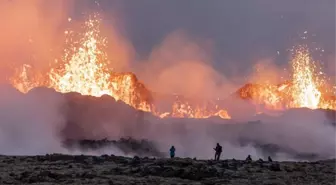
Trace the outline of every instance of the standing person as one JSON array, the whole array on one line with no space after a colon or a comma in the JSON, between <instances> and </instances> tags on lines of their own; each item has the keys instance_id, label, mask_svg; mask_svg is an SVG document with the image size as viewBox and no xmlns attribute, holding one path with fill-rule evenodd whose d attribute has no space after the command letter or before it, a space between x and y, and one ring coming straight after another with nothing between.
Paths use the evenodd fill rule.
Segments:
<instances>
[{"instance_id":1,"label":"standing person","mask_svg":"<svg viewBox=\"0 0 336 185\"><path fill-rule=\"evenodd\" d=\"M215 153L215 160L217 160L217 162L220 158L222 151L222 147L221 144L220 146L218 142L215 149L214 147Z\"/></svg>"},{"instance_id":2,"label":"standing person","mask_svg":"<svg viewBox=\"0 0 336 185\"><path fill-rule=\"evenodd\" d=\"M175 147L173 145L170 149L170 157L173 158L175 157Z\"/></svg>"}]
</instances>

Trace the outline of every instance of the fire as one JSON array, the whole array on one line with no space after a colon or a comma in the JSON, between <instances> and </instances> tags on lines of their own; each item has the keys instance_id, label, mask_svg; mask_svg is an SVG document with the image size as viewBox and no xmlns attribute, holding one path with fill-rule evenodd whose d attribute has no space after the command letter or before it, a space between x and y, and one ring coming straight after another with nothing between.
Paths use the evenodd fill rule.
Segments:
<instances>
[{"instance_id":1,"label":"fire","mask_svg":"<svg viewBox=\"0 0 336 185\"><path fill-rule=\"evenodd\" d=\"M10 80L13 85L20 91L25 93L29 91L31 88L35 86L35 84L32 84L30 79L29 81L29 79L28 70L32 67L29 65L25 64L20 68L15 70L15 75Z\"/></svg>"},{"instance_id":2,"label":"fire","mask_svg":"<svg viewBox=\"0 0 336 185\"><path fill-rule=\"evenodd\" d=\"M91 19L85 23L85 29L87 29L80 41L78 46L70 46L70 49L65 49L65 62L64 69L58 70L52 68L49 76L51 80L50 86L56 89L57 91L65 93L66 92L78 92L84 95L101 96L105 94L113 94L113 87L110 81L110 75L107 71L106 62L107 58L106 55L100 47L104 47L106 45L105 40L99 37L99 29L97 28L99 25L99 19ZM67 36L70 32L66 32Z\"/></svg>"},{"instance_id":3,"label":"fire","mask_svg":"<svg viewBox=\"0 0 336 185\"><path fill-rule=\"evenodd\" d=\"M44 86L46 83L45 79L43 75L37 71L35 71L33 67L30 65L24 64L19 68L14 71L14 75L13 77L9 79L11 83L15 88L24 93L26 93L30 90L35 87L42 86Z\"/></svg>"},{"instance_id":4,"label":"fire","mask_svg":"<svg viewBox=\"0 0 336 185\"><path fill-rule=\"evenodd\" d=\"M336 110L336 99L330 95L327 87L327 83L323 76L323 73L318 71L314 61L310 55L308 48L300 45L295 51L294 56L291 62L292 70L291 79L282 84L249 84L238 90L240 97L247 99L251 99L258 105L264 105L266 109L281 110L291 108L302 108L319 109L317 108L326 109L332 109Z\"/></svg>"},{"instance_id":5,"label":"fire","mask_svg":"<svg viewBox=\"0 0 336 185\"><path fill-rule=\"evenodd\" d=\"M96 14L92 18L85 22L85 28L84 26L85 33L79 36L80 40L79 43L72 43L73 34L66 33L71 38L67 39L67 44L70 45L70 49L65 49L64 67L59 70L55 69L51 69L49 76L51 80L50 86L56 90L63 93L70 92L77 92L83 95L89 95L99 97L103 95L109 95L130 105L137 109L148 112L151 111L151 106L147 100L136 92L140 91L137 85L137 80L135 76L129 73L120 74L114 73L108 67L109 61L105 52L107 43L105 38L100 36L100 20Z\"/></svg>"},{"instance_id":6,"label":"fire","mask_svg":"<svg viewBox=\"0 0 336 185\"><path fill-rule=\"evenodd\" d=\"M224 119L229 119L231 118L226 110L220 109L219 109L217 105L211 105L213 106L205 105L190 105L190 103L178 100L174 102L173 106L173 110L171 114L172 117L177 117L181 118L185 117L192 118L208 118L212 116L218 116ZM164 115L168 116L165 114L164 114Z\"/></svg>"},{"instance_id":7,"label":"fire","mask_svg":"<svg viewBox=\"0 0 336 185\"><path fill-rule=\"evenodd\" d=\"M34 87L43 86L52 88L61 93L77 92L83 95L89 95L99 97L103 95L108 95L113 97L114 99L122 101L135 108L147 112L151 112L155 115L161 117L171 116L174 117L207 118L213 116L218 116L226 119L231 118L226 111L217 108L212 111L206 110L202 107L196 107L188 105L188 102L183 103L179 102L174 102L171 108L171 113L157 111L152 101L151 94L142 83L141 84L133 73L120 73L114 72L108 67L109 61L106 53L107 39L101 36L100 29L100 25L101 21L98 15L94 14L84 25L84 32L77 35L72 31L65 31L66 37L66 43L68 48L64 50L64 56L58 64L58 68L52 68L47 74L47 80L42 80L42 78L29 78L29 76L34 76L36 73L29 75L27 73L28 68L31 69L30 67L25 65L21 70L17 71L15 76L11 81L14 87L25 93ZM74 42L76 37L80 38L78 42ZM45 81L48 83L41 83Z\"/></svg>"},{"instance_id":8,"label":"fire","mask_svg":"<svg viewBox=\"0 0 336 185\"><path fill-rule=\"evenodd\" d=\"M296 55L292 61L293 75L293 85L292 89L293 93L293 103L289 106L296 107L305 107L313 109L319 108L320 105L321 93L317 87L321 85L317 78L315 70L316 68L307 48L303 47L296 50Z\"/></svg>"}]
</instances>

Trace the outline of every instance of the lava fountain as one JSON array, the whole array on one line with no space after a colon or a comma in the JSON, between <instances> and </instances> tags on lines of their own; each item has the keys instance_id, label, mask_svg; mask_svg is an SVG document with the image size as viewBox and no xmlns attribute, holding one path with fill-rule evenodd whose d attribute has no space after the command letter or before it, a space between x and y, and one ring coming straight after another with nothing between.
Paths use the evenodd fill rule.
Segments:
<instances>
[{"instance_id":1,"label":"lava fountain","mask_svg":"<svg viewBox=\"0 0 336 185\"><path fill-rule=\"evenodd\" d=\"M251 100L258 105L264 105L265 109L282 110L292 108L329 109L336 110L336 103L335 92L332 92L330 86L328 84L322 71L317 69L316 63L311 56L307 46L299 46L294 49L293 56L291 62L291 72L292 70L291 78L285 82L280 84L248 84L238 90L238 95L242 98Z\"/></svg>"},{"instance_id":2,"label":"lava fountain","mask_svg":"<svg viewBox=\"0 0 336 185\"><path fill-rule=\"evenodd\" d=\"M162 118L167 116L176 117L201 118L207 118L213 116L218 116L224 119L229 119L230 117L226 110L221 109L217 106L211 110L206 106L192 106L187 102L177 100L173 104L170 112L161 112L156 109L152 101L151 93L137 78L133 73L117 73L108 67L109 63L108 57L106 53L107 39L101 36L100 27L101 21L98 14L93 14L85 23L83 28L84 32L65 31L67 48L64 51L64 55L61 60L61 62L57 62L58 66L50 69L48 73L42 77L37 78L38 73L28 74L32 69L26 65L21 68L11 80L13 86L22 92L26 93L31 89L35 87L42 86L52 88L61 93L77 92L83 95L89 95L99 97L103 95L108 95L113 97L114 99L122 101L138 110L149 112ZM77 42L75 38L79 38Z\"/></svg>"}]
</instances>

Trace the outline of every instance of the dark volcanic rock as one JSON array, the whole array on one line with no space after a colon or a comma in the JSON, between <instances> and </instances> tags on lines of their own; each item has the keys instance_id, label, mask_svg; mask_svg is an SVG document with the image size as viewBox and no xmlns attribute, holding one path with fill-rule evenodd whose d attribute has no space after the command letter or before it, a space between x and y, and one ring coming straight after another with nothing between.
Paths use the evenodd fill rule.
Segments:
<instances>
[{"instance_id":1,"label":"dark volcanic rock","mask_svg":"<svg viewBox=\"0 0 336 185\"><path fill-rule=\"evenodd\" d=\"M16 158L20 160L11 160L14 162L7 164L2 164L0 175L0 184L42 184L146 184L233 184L237 185L250 184L293 184L297 185L314 184L335 184L335 160L311 162L275 162L255 161L249 162L237 160L211 161L211 163L208 161L177 158L175 159L153 159L136 157L130 158L103 155L99 157L89 156L72 156L66 155L54 154L45 156L32 157L22 156ZM87 165L78 162L87 161L97 161L101 162ZM9 156L0 156L1 162L14 158ZM37 159L46 159L42 161ZM73 167L69 168L70 164Z\"/></svg>"},{"instance_id":2,"label":"dark volcanic rock","mask_svg":"<svg viewBox=\"0 0 336 185\"><path fill-rule=\"evenodd\" d=\"M118 140L109 140L105 139L99 140L64 140L63 145L67 148L71 150L73 148L79 148L84 151L89 150L94 150L112 146L115 147L119 148L123 153L128 154L134 154L136 155L146 157L144 156L149 156L164 157L164 154L159 151L153 142L146 140L136 140L132 138L122 138Z\"/></svg>"}]
</instances>

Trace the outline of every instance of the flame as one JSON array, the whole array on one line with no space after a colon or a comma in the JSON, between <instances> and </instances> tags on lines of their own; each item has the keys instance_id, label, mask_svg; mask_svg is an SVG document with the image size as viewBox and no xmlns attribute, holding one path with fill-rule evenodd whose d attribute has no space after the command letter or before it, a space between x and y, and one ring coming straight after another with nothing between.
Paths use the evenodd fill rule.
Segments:
<instances>
[{"instance_id":1,"label":"flame","mask_svg":"<svg viewBox=\"0 0 336 185\"><path fill-rule=\"evenodd\" d=\"M42 86L44 86L46 83L42 74L37 71L36 72L32 66L27 64L23 64L20 68L15 69L13 77L12 76L9 80L14 87L20 91L24 93L28 93L27 92L35 87Z\"/></svg>"},{"instance_id":2,"label":"flame","mask_svg":"<svg viewBox=\"0 0 336 185\"><path fill-rule=\"evenodd\" d=\"M173 110L171 114L172 117L177 117L181 118L185 117L192 118L208 118L214 116L218 116L224 119L229 119L231 118L226 110L220 110L217 105L213 106L201 105L194 105L196 106L190 105L190 103L189 102L185 102L178 100L174 102L173 106Z\"/></svg>"},{"instance_id":3,"label":"flame","mask_svg":"<svg viewBox=\"0 0 336 185\"><path fill-rule=\"evenodd\" d=\"M313 109L319 108L321 96L321 93L318 88L320 82L318 80L315 71L316 68L307 48L303 47L297 49L296 55L292 61L293 75L293 81L292 79L293 84L292 89L293 93L293 101L290 107L305 107Z\"/></svg>"},{"instance_id":4,"label":"flame","mask_svg":"<svg viewBox=\"0 0 336 185\"><path fill-rule=\"evenodd\" d=\"M29 77L28 72L31 67L30 65L25 64L20 68L15 70L14 78L13 76L10 80L13 85L20 91L25 93L29 91L32 87L36 86L30 82L32 81L28 79L30 78Z\"/></svg>"},{"instance_id":5,"label":"flame","mask_svg":"<svg viewBox=\"0 0 336 185\"><path fill-rule=\"evenodd\" d=\"M100 47L104 47L106 45L105 40L99 37L99 29L97 28L99 25L99 19L91 19L85 23L85 27L87 30L81 39L78 46L70 46L71 48L65 50L65 62L64 69L59 70L55 69L51 69L49 76L51 80L50 86L54 88L58 91L63 93L70 92L78 92L84 95L101 96L105 94L109 94L114 95L112 83L110 81L110 75L107 71L106 63L105 63L107 59L106 55ZM70 32L66 32L67 35ZM67 38L67 42L69 41Z\"/></svg>"},{"instance_id":6,"label":"flame","mask_svg":"<svg viewBox=\"0 0 336 185\"><path fill-rule=\"evenodd\" d=\"M152 112L153 114L162 118L168 116L177 117L200 118L207 118L213 116L218 116L224 119L229 119L230 117L226 111L217 108L212 111L207 110L203 107L192 106L185 102L174 102L171 108L171 112L159 112L152 101L151 93L146 88L143 84L139 82L135 75L131 73L120 73L114 72L108 67L109 61L106 53L107 39L101 36L100 29L101 20L99 19L99 15L95 14L86 21L83 28L84 32L77 35L72 31L65 31L67 48L64 51L64 55L60 62L56 62L58 68L51 68L47 75L47 83L41 83L43 78L36 78L30 79L26 69L30 66L25 66L15 73L16 74L11 81L14 87L25 93L35 87L42 86L46 86L62 93L77 92L83 95L89 95L99 97L103 95L108 95L129 105L139 110L147 112ZM76 37L80 38L78 42L74 41Z\"/></svg>"},{"instance_id":7,"label":"flame","mask_svg":"<svg viewBox=\"0 0 336 185\"><path fill-rule=\"evenodd\" d=\"M73 40L73 35L68 32L65 33L71 37L67 41L71 48L65 50L64 67L58 70L52 68L49 77L51 80L50 86L56 90L63 93L72 92L77 92L83 95L89 95L99 97L103 95L109 95L130 105L137 109L148 112L151 111L151 106L147 100L147 99L136 93L138 91L137 80L133 74L129 73L118 74L112 72L112 70L108 68L109 61L105 52L107 43L106 38L100 36L100 20L96 14L85 22L84 30L86 30L83 35L79 35L80 39L79 43L68 42Z\"/></svg>"},{"instance_id":8,"label":"flame","mask_svg":"<svg viewBox=\"0 0 336 185\"><path fill-rule=\"evenodd\" d=\"M282 110L283 108L281 94L279 90L280 89L285 88L283 87L279 88L275 85L267 83L268 84L246 84L245 86L238 90L239 96L243 98L244 99L252 99L255 103L257 107L258 108L263 106L268 109L277 110ZM257 110L257 112L262 112L261 110Z\"/></svg>"},{"instance_id":9,"label":"flame","mask_svg":"<svg viewBox=\"0 0 336 185\"><path fill-rule=\"evenodd\" d=\"M283 84L248 84L238 90L239 96L245 99L251 99L258 105L264 105L264 108L275 110L282 110L290 108L331 109L336 110L336 98L330 98L332 93L328 87L328 85L322 72L319 72L313 60L307 47L303 46L298 46L295 50L294 56L291 62L292 68L292 78Z\"/></svg>"}]
</instances>

